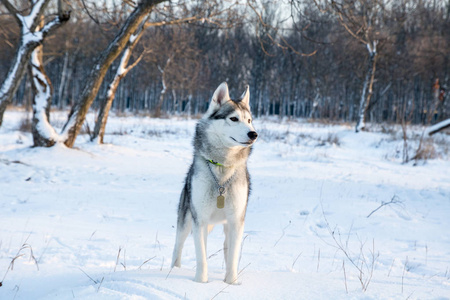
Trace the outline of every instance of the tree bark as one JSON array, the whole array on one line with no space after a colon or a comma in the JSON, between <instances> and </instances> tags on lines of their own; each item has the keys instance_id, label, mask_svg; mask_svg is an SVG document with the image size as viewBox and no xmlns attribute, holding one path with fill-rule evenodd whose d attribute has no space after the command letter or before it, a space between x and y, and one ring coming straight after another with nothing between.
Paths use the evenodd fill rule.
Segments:
<instances>
[{"instance_id":1,"label":"tree bark","mask_svg":"<svg viewBox=\"0 0 450 300\"><path fill-rule=\"evenodd\" d=\"M360 104L358 113L358 119L357 123L355 127L355 133L365 129L365 117L370 101L372 95L374 78L376 68L377 54L376 48L377 42L374 43L372 48L368 43L367 47L369 52L369 59L367 67L367 70L365 78L361 95Z\"/></svg>"},{"instance_id":2,"label":"tree bark","mask_svg":"<svg viewBox=\"0 0 450 300\"><path fill-rule=\"evenodd\" d=\"M29 71L33 93L33 109L32 132L34 147L51 147L57 142L58 136L54 129L49 122L49 114L53 88L49 79L44 70L42 59L43 46L39 45L32 53L29 67Z\"/></svg>"},{"instance_id":3,"label":"tree bark","mask_svg":"<svg viewBox=\"0 0 450 300\"><path fill-rule=\"evenodd\" d=\"M161 110L164 100L165 95L167 91L167 87L165 77L165 72L167 68L171 62L174 56L174 54L167 59L164 68L161 68L159 65L158 68L161 74L161 77L162 89L160 93L159 101L155 109L155 117L161 117Z\"/></svg>"},{"instance_id":4,"label":"tree bark","mask_svg":"<svg viewBox=\"0 0 450 300\"><path fill-rule=\"evenodd\" d=\"M74 104L69 115L68 120L64 126L62 133L66 146L73 147L77 136L81 129L88 111L97 95L102 82L107 71L112 63L119 55L125 47L131 35L133 34L144 19L151 11L153 7L166 0L143 0L138 5L123 25L120 31L109 45L100 55L93 67L86 81L85 86L78 101Z\"/></svg>"},{"instance_id":5,"label":"tree bark","mask_svg":"<svg viewBox=\"0 0 450 300\"><path fill-rule=\"evenodd\" d=\"M137 44L143 33L145 28L144 26L147 19L147 17L141 24L137 30L134 34L130 36L113 80L109 85L106 94L106 98L100 108L99 112L94 129L93 135L91 137L91 141L97 140L99 144L103 144L105 129L111 106L113 101L115 97L116 92L121 80L126 76L129 71L137 65L142 58L142 54L131 66L127 66L130 58L131 58L132 52Z\"/></svg>"},{"instance_id":6,"label":"tree bark","mask_svg":"<svg viewBox=\"0 0 450 300\"><path fill-rule=\"evenodd\" d=\"M50 116L50 109L53 92L53 88L51 82L44 69L43 56L43 46L42 44L35 48L31 55L31 58L29 62L29 72L33 95L32 105L33 109L32 132L34 147L52 147L59 139L58 135L49 122ZM37 31L44 26L44 16L40 15L40 22L36 28ZM60 0L58 2L59 15L63 14L63 5Z\"/></svg>"},{"instance_id":7,"label":"tree bark","mask_svg":"<svg viewBox=\"0 0 450 300\"><path fill-rule=\"evenodd\" d=\"M36 2L32 7L29 15L25 16L20 15L18 11L6 0L2 0L2 2L8 10L16 19L21 29L21 39L20 44L15 56L12 64L4 81L0 90L0 126L2 125L4 112L14 96L25 73L26 67L31 54L35 48L42 44L46 36L50 34L55 30L68 21L70 17L70 13L60 14L40 29L35 31L37 25L43 12L48 4L49 0L41 0Z\"/></svg>"}]
</instances>

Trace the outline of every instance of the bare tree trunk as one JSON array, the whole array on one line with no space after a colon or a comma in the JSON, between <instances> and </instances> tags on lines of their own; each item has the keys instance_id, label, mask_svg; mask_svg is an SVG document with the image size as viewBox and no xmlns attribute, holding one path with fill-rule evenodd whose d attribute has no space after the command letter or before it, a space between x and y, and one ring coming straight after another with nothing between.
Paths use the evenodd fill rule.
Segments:
<instances>
[{"instance_id":1,"label":"bare tree trunk","mask_svg":"<svg viewBox=\"0 0 450 300\"><path fill-rule=\"evenodd\" d=\"M122 78L124 78L130 70L136 66L142 58L144 56L142 54L131 66L127 66L133 50L136 45L141 37L144 31L144 26L147 19L146 17L145 19L135 33L136 34L131 35L128 41L114 78L112 82L109 84L106 95L106 98L100 108L99 112L94 129L93 135L91 137L91 141L97 140L99 144L103 144L105 129L110 110L118 87Z\"/></svg>"},{"instance_id":2,"label":"bare tree trunk","mask_svg":"<svg viewBox=\"0 0 450 300\"><path fill-rule=\"evenodd\" d=\"M65 144L69 147L73 147L76 139L83 125L86 115L96 96L106 73L112 63L119 55L125 47L130 38L144 19L151 11L153 7L164 0L142 0L128 18L114 39L100 55L93 67L86 81L85 87L83 89L79 100L73 105L67 121L63 129L62 134L65 140Z\"/></svg>"},{"instance_id":3,"label":"bare tree trunk","mask_svg":"<svg viewBox=\"0 0 450 300\"><path fill-rule=\"evenodd\" d=\"M43 45L39 45L32 53L29 68L33 93L33 110L32 131L34 146L37 147L51 147L57 142L58 136L53 127L49 123L49 113L52 95L52 86L48 77L43 67L42 56Z\"/></svg>"},{"instance_id":4,"label":"bare tree trunk","mask_svg":"<svg viewBox=\"0 0 450 300\"><path fill-rule=\"evenodd\" d=\"M42 44L46 36L50 34L64 23L68 21L70 17L70 13L65 12L60 14L51 21L49 22L39 30L35 30L40 20L40 16L42 15L48 4L49 0L39 0L33 3L29 15L23 16L8 0L0 0L3 4L14 17L20 26L21 32L21 37L20 44L6 78L1 87L0 92L0 126L2 125L3 117L6 107L10 104L13 97L17 90L25 72L27 64L31 54L36 47Z\"/></svg>"},{"instance_id":5,"label":"bare tree trunk","mask_svg":"<svg viewBox=\"0 0 450 300\"><path fill-rule=\"evenodd\" d=\"M262 109L262 95L263 94L259 93L257 105L257 118L260 118L261 117Z\"/></svg>"},{"instance_id":6,"label":"bare tree trunk","mask_svg":"<svg viewBox=\"0 0 450 300\"><path fill-rule=\"evenodd\" d=\"M63 68L61 73L61 77L58 92L58 103L60 108L64 107L63 106L62 103L65 89L66 85L66 83L69 67L68 69L69 53L70 52L66 51L64 57Z\"/></svg>"},{"instance_id":7,"label":"bare tree trunk","mask_svg":"<svg viewBox=\"0 0 450 300\"><path fill-rule=\"evenodd\" d=\"M29 71L33 93L33 108L32 133L34 145L36 147L52 147L59 139L58 135L49 122L50 114L50 109L53 92L53 88L50 80L45 71L43 61L43 45L41 44L32 52L29 64ZM38 30L44 26L44 16L40 15L41 22L36 29ZM62 5L60 0L58 6L60 14L62 13Z\"/></svg>"},{"instance_id":8,"label":"bare tree trunk","mask_svg":"<svg viewBox=\"0 0 450 300\"><path fill-rule=\"evenodd\" d=\"M189 121L191 119L192 111L192 101L193 97L192 95L192 91L189 91L188 100L186 104L185 112L186 110L187 112L188 117Z\"/></svg>"},{"instance_id":9,"label":"bare tree trunk","mask_svg":"<svg viewBox=\"0 0 450 300\"><path fill-rule=\"evenodd\" d=\"M173 88L172 91L173 105L171 112L169 113L173 113L178 114L179 112L178 110L179 106L178 99L176 93L176 92Z\"/></svg>"},{"instance_id":10,"label":"bare tree trunk","mask_svg":"<svg viewBox=\"0 0 450 300\"><path fill-rule=\"evenodd\" d=\"M161 74L161 77L162 89L160 93L159 101L155 109L155 117L160 117L161 115L161 109L164 101L164 97L167 91L167 88L165 78L165 71L171 62L173 55L168 58L164 67L164 69L159 66L158 67L159 70Z\"/></svg>"},{"instance_id":11,"label":"bare tree trunk","mask_svg":"<svg viewBox=\"0 0 450 300\"><path fill-rule=\"evenodd\" d=\"M166 85L165 83L164 74L161 79L163 87L160 93L160 95L159 100L155 109L155 111L154 116L158 118L159 117L161 117L161 109L164 101L164 97L167 91Z\"/></svg>"},{"instance_id":12,"label":"bare tree trunk","mask_svg":"<svg viewBox=\"0 0 450 300\"><path fill-rule=\"evenodd\" d=\"M357 123L355 127L355 133L365 129L365 119L367 108L368 108L373 91L373 85L376 67L377 55L377 49L376 51L377 42L375 41L372 46L367 43L367 47L369 52L369 59L367 67L367 70L365 78L361 95L360 104L358 114L359 112Z\"/></svg>"},{"instance_id":13,"label":"bare tree trunk","mask_svg":"<svg viewBox=\"0 0 450 300\"><path fill-rule=\"evenodd\" d=\"M426 124L427 126L431 124L433 118L438 110L438 109L440 102L439 98L440 90L440 86L439 79L435 79L435 81L432 88L432 101L430 101L430 105L428 107L427 111L428 111Z\"/></svg>"},{"instance_id":14,"label":"bare tree trunk","mask_svg":"<svg viewBox=\"0 0 450 300\"><path fill-rule=\"evenodd\" d=\"M314 100L313 101L312 107L309 116L309 118L312 119L316 118L316 111L319 106L319 102L321 101L321 97L320 93L317 88L316 93L316 95Z\"/></svg>"}]
</instances>

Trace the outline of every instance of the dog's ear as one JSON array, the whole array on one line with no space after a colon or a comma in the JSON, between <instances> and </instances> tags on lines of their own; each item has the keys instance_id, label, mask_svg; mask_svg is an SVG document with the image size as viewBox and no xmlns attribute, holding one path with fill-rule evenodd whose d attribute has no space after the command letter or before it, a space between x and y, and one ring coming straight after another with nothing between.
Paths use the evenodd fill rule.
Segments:
<instances>
[{"instance_id":1,"label":"dog's ear","mask_svg":"<svg viewBox=\"0 0 450 300\"><path fill-rule=\"evenodd\" d=\"M212 114L219 109L221 105L222 105L229 100L230 100L229 96L228 87L226 82L222 82L216 90L213 95L207 111L206 115L210 115Z\"/></svg>"},{"instance_id":2,"label":"dog's ear","mask_svg":"<svg viewBox=\"0 0 450 300\"><path fill-rule=\"evenodd\" d=\"M249 106L249 97L250 99L249 85L246 85L246 89L244 93L242 95L239 101L248 106Z\"/></svg>"},{"instance_id":3,"label":"dog's ear","mask_svg":"<svg viewBox=\"0 0 450 300\"><path fill-rule=\"evenodd\" d=\"M227 84L228 83L224 82L222 83L221 83L214 93L212 99L211 104L214 103L219 105L220 106L231 98L229 98L229 93Z\"/></svg>"}]
</instances>

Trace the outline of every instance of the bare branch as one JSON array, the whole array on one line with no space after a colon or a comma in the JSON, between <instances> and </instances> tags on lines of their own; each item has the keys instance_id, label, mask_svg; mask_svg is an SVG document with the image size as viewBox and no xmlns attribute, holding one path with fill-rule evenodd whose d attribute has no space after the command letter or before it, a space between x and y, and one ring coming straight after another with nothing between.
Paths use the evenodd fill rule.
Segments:
<instances>
[{"instance_id":1,"label":"bare branch","mask_svg":"<svg viewBox=\"0 0 450 300\"><path fill-rule=\"evenodd\" d=\"M122 0L123 2L129 5L134 8L137 6L136 2L132 0Z\"/></svg>"},{"instance_id":2,"label":"bare branch","mask_svg":"<svg viewBox=\"0 0 450 300\"><path fill-rule=\"evenodd\" d=\"M81 0L82 4L84 8L84 9L91 20L100 27L100 22L95 18L92 15L86 5L85 0Z\"/></svg>"},{"instance_id":3,"label":"bare branch","mask_svg":"<svg viewBox=\"0 0 450 300\"><path fill-rule=\"evenodd\" d=\"M144 55L145 53L146 55L147 51L143 51L137 59L130 65L125 69L124 73L122 73L122 75L123 77L127 75L127 73L131 70L140 62Z\"/></svg>"},{"instance_id":4,"label":"bare branch","mask_svg":"<svg viewBox=\"0 0 450 300\"><path fill-rule=\"evenodd\" d=\"M310 53L305 54L298 51L294 49L286 39L280 34L278 34L278 29L280 28L275 28L269 24L266 23L261 13L257 11L257 9L249 2L251 1L247 1L247 4L253 11L257 16L260 24L265 28L271 29L274 30L276 36L280 38L284 45L283 45L276 41L274 37L269 33L265 35L271 40L272 44L284 50L289 49L295 53L296 54L302 56L312 56L316 54L317 50L314 51ZM259 35L258 36L258 40L262 49L265 54L272 57L276 55L274 55L267 52L265 45L264 47L264 43ZM308 26L304 29L306 30Z\"/></svg>"},{"instance_id":5,"label":"bare branch","mask_svg":"<svg viewBox=\"0 0 450 300\"><path fill-rule=\"evenodd\" d=\"M15 19L20 26L22 26L23 25L21 21L18 16L20 14L16 8L7 0L1 0L1 1L6 8L9 12Z\"/></svg>"},{"instance_id":6,"label":"bare branch","mask_svg":"<svg viewBox=\"0 0 450 300\"><path fill-rule=\"evenodd\" d=\"M377 211L383 207L390 204L403 204L403 202L399 200L397 196L395 195L394 195L391 200L392 201L386 202L382 202L380 206L371 212L366 218L368 218Z\"/></svg>"}]
</instances>

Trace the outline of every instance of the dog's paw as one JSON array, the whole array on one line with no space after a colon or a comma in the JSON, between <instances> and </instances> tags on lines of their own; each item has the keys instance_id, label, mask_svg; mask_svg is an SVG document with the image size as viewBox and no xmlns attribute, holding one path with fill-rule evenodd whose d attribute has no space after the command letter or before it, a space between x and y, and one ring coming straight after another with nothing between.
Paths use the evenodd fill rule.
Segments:
<instances>
[{"instance_id":1,"label":"dog's paw","mask_svg":"<svg viewBox=\"0 0 450 300\"><path fill-rule=\"evenodd\" d=\"M194 279L195 282L203 283L207 283L208 281L208 276L204 274L196 274L195 278Z\"/></svg>"},{"instance_id":2,"label":"dog's paw","mask_svg":"<svg viewBox=\"0 0 450 300\"><path fill-rule=\"evenodd\" d=\"M178 268L182 267L181 266L181 263L177 260L173 262L172 261L171 268L177 267Z\"/></svg>"},{"instance_id":3,"label":"dog's paw","mask_svg":"<svg viewBox=\"0 0 450 300\"><path fill-rule=\"evenodd\" d=\"M224 280L225 283L232 285L241 285L241 281L239 280L238 280L237 276L226 276Z\"/></svg>"}]
</instances>

